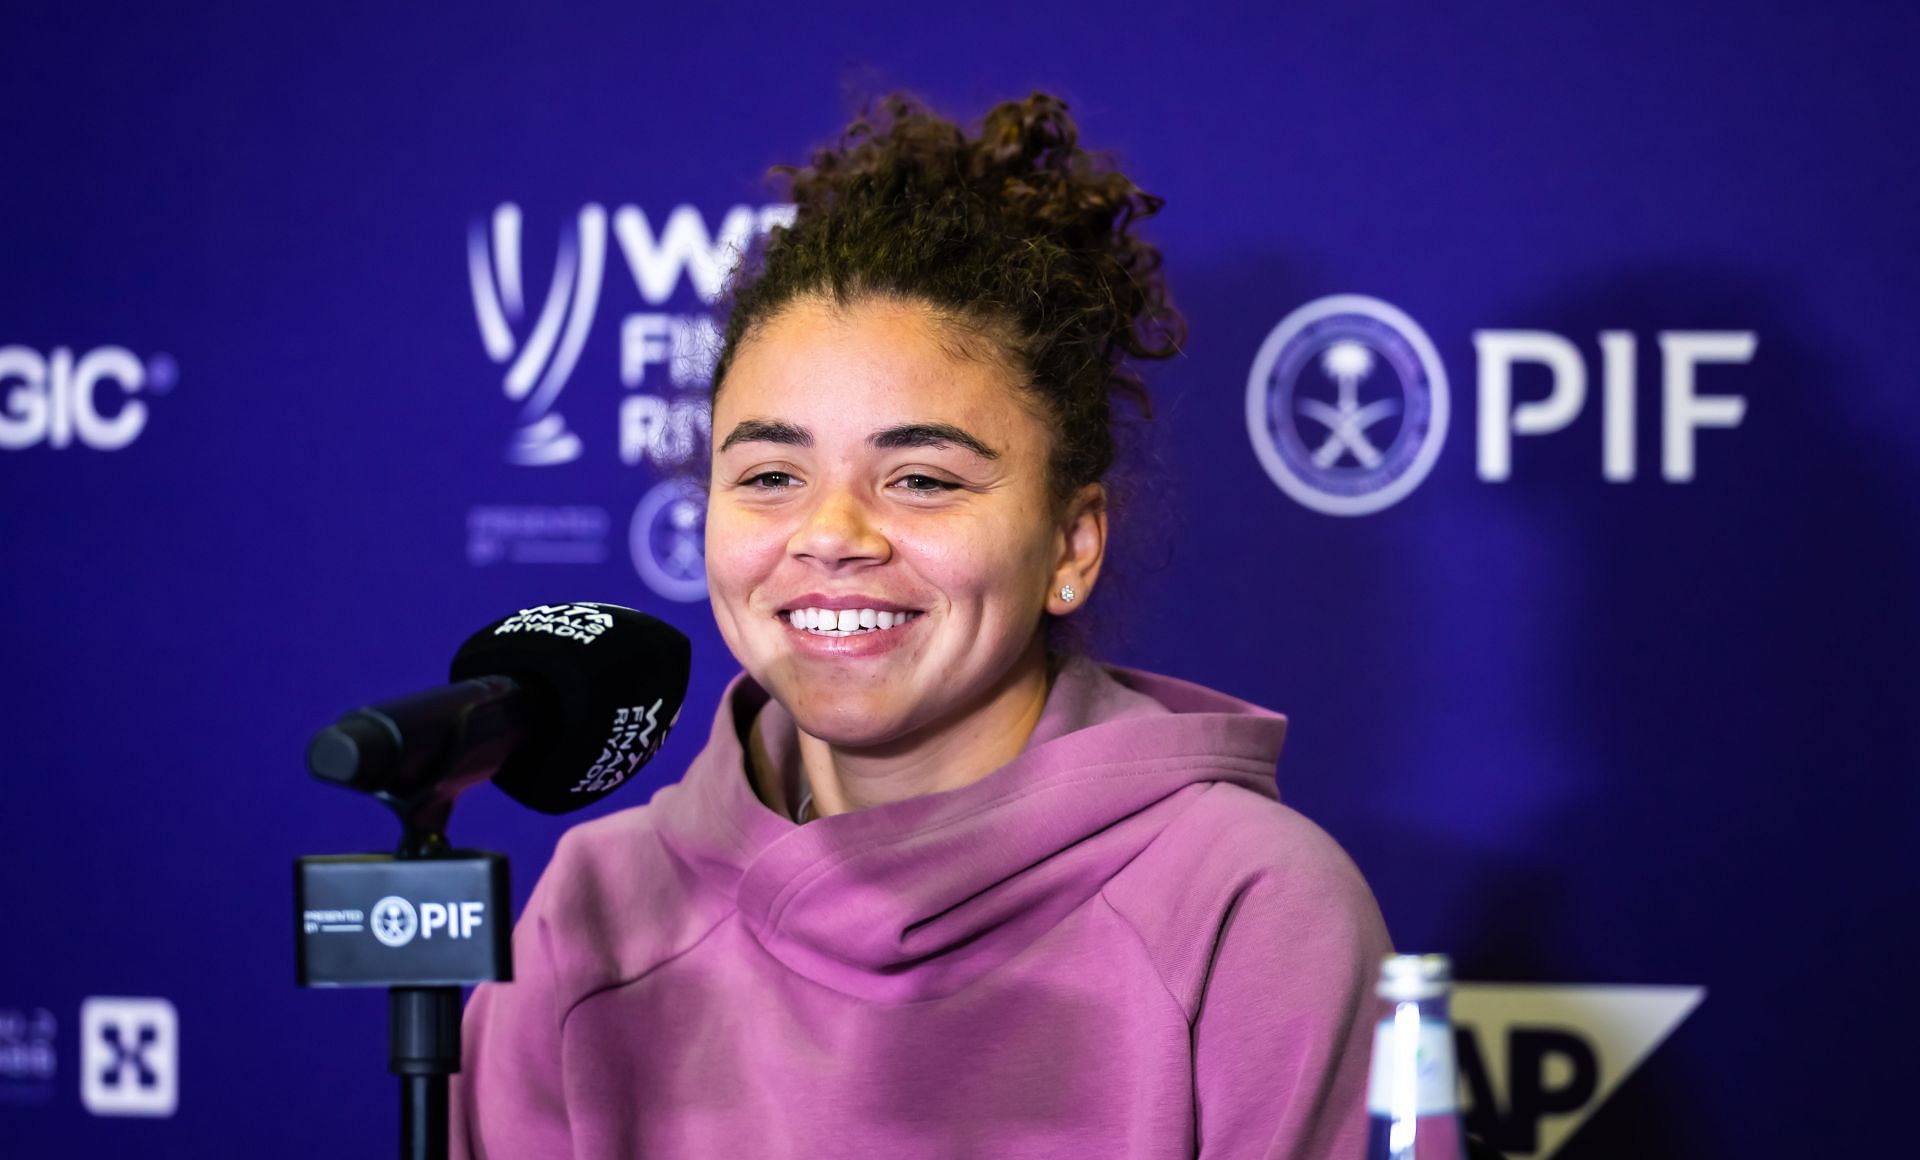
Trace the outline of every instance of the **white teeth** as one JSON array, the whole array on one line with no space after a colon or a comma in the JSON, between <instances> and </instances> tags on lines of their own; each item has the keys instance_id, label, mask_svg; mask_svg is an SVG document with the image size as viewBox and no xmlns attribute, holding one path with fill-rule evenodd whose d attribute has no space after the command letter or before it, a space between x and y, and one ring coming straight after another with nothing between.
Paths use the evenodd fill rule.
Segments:
<instances>
[{"instance_id":1,"label":"white teeth","mask_svg":"<svg viewBox=\"0 0 1920 1160\"><path fill-rule=\"evenodd\" d=\"M868 609L831 610L816 608L800 608L791 610L783 617L794 627L817 635L845 636L885 630L904 625L917 614L906 612L895 613Z\"/></svg>"}]
</instances>

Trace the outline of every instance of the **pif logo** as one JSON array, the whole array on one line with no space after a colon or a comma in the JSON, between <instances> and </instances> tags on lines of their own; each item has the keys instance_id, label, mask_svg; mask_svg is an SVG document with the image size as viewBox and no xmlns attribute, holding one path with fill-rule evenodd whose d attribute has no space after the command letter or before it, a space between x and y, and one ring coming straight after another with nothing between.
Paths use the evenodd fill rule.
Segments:
<instances>
[{"instance_id":1,"label":"pif logo","mask_svg":"<svg viewBox=\"0 0 1920 1160\"><path fill-rule=\"evenodd\" d=\"M1380 511L1404 499L1430 472L1448 435L1450 400L1446 371L1430 338L1412 318L1388 303L1362 295L1337 295L1308 302L1284 318L1267 337L1251 365L1246 398L1246 422L1255 454L1276 485L1302 505L1327 514L1352 517ZM1586 410L1590 376L1601 381L1601 477L1610 483L1631 483L1639 473L1636 442L1640 391L1636 379L1641 339L1631 330L1606 330L1597 336L1600 359L1596 376L1579 346L1566 336L1539 330L1475 330L1472 335L1477 362L1475 439L1478 477L1493 484L1510 481L1515 437L1549 436L1566 428ZM1736 429L1746 417L1746 398L1733 394L1703 394L1697 386L1702 367L1751 363L1759 341L1752 331L1662 331L1655 335L1660 355L1659 417L1661 478L1669 484L1687 484L1696 477L1696 436L1701 429ZM1551 386L1545 398L1517 398L1514 383L1517 367L1545 370Z\"/></svg>"},{"instance_id":2,"label":"pif logo","mask_svg":"<svg viewBox=\"0 0 1920 1160\"><path fill-rule=\"evenodd\" d=\"M1440 453L1448 429L1450 401L1445 370L1429 337L1411 318L1386 302L1360 295L1336 295L1307 304L1289 315L1270 334L1257 354L1249 379L1245 418L1256 454L1274 482L1299 503L1329 515L1366 515L1398 502L1425 478Z\"/></svg>"},{"instance_id":3,"label":"pif logo","mask_svg":"<svg viewBox=\"0 0 1920 1160\"><path fill-rule=\"evenodd\" d=\"M1549 1160L1619 1086L1668 1037L1705 997L1705 988L1688 986L1574 986L1462 984L1456 985L1452 1008L1467 1128L1512 1160Z\"/></svg>"},{"instance_id":4,"label":"pif logo","mask_svg":"<svg viewBox=\"0 0 1920 1160\"><path fill-rule=\"evenodd\" d=\"M439 930L445 938L459 939L472 938L485 921L486 903L478 901L423 901L417 908L409 900L396 896L386 896L375 903L372 909L371 929L375 938L384 945L397 948L411 943L416 936L431 940Z\"/></svg>"},{"instance_id":5,"label":"pif logo","mask_svg":"<svg viewBox=\"0 0 1920 1160\"><path fill-rule=\"evenodd\" d=\"M81 1099L87 1111L98 1116L170 1117L176 1112L179 1094L178 1049L178 1015L171 1002L160 998L89 997L81 1006Z\"/></svg>"},{"instance_id":6,"label":"pif logo","mask_svg":"<svg viewBox=\"0 0 1920 1160\"><path fill-rule=\"evenodd\" d=\"M171 358L161 354L144 361L120 346L103 346L81 353L60 346L45 355L27 346L13 345L0 348L0 450L19 450L43 444L59 451L76 443L98 451L116 451L128 446L144 431L149 411L139 396L165 394L175 385L178 370Z\"/></svg>"}]
</instances>

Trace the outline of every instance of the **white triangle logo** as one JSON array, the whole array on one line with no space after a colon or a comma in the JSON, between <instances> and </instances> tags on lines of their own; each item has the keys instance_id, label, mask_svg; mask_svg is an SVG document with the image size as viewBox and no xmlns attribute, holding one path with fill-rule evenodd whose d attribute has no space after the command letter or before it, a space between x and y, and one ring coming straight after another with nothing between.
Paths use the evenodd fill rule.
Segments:
<instances>
[{"instance_id":1,"label":"white triangle logo","mask_svg":"<svg viewBox=\"0 0 1920 1160\"><path fill-rule=\"evenodd\" d=\"M1454 990L1451 1016L1464 1041L1461 1061L1463 1104L1471 1122L1498 1122L1500 1131L1488 1142L1514 1160L1548 1160L1706 997L1704 986L1478 984L1459 983ZM1476 1104L1474 1055L1484 1076L1482 1094L1496 1104L1493 1117Z\"/></svg>"}]
</instances>

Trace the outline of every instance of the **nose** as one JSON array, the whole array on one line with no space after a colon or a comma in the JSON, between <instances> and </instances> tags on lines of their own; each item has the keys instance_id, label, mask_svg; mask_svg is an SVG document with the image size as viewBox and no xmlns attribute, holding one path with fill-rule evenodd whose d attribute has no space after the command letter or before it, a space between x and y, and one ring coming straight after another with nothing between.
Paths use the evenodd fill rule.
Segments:
<instances>
[{"instance_id":1,"label":"nose","mask_svg":"<svg viewBox=\"0 0 1920 1160\"><path fill-rule=\"evenodd\" d=\"M788 543L788 554L833 569L854 565L885 562L891 556L891 545L872 518L872 514L860 498L847 489L819 487L814 503L804 512L800 523Z\"/></svg>"}]
</instances>

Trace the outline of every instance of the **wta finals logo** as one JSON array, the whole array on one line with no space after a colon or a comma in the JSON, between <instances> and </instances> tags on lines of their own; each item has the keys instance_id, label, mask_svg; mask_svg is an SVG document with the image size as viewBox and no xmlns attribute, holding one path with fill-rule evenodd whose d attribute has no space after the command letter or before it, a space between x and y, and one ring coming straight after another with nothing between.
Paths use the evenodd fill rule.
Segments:
<instances>
[{"instance_id":1,"label":"wta finals logo","mask_svg":"<svg viewBox=\"0 0 1920 1160\"><path fill-rule=\"evenodd\" d=\"M521 212L517 205L507 202L495 208L490 232L476 222L468 238L468 269L476 314L487 355L497 364L506 365L502 388L509 400L520 404L519 427L506 452L510 463L532 466L560 464L579 458L583 445L553 406L573 371L595 318L606 258L607 214L599 205L584 205L572 232L563 231L545 301L529 326L521 269Z\"/></svg>"},{"instance_id":2,"label":"wta finals logo","mask_svg":"<svg viewBox=\"0 0 1920 1160\"><path fill-rule=\"evenodd\" d=\"M1291 313L1268 335L1251 367L1245 414L1253 447L1267 473L1284 492L1305 506L1325 514L1349 516L1378 512L1402 499L1424 480L1439 455L1448 425L1449 399L1445 370L1429 337L1409 316L1383 301L1362 295L1339 295L1314 300Z\"/></svg>"}]
</instances>

